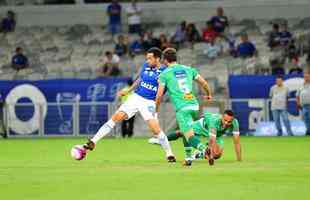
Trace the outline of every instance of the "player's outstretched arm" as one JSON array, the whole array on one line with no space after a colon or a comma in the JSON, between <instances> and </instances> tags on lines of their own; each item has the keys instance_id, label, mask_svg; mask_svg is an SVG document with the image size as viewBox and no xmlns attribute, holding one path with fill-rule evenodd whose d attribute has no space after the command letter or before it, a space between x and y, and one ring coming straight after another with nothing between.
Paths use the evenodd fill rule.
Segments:
<instances>
[{"instance_id":1,"label":"player's outstretched arm","mask_svg":"<svg viewBox=\"0 0 310 200\"><path fill-rule=\"evenodd\" d=\"M198 74L195 80L197 81L197 82L200 86L205 92L206 94L205 98L208 100L211 100L212 98L212 93L208 83L207 80L205 80L202 76Z\"/></svg>"},{"instance_id":2,"label":"player's outstretched arm","mask_svg":"<svg viewBox=\"0 0 310 200\"><path fill-rule=\"evenodd\" d=\"M240 138L240 134L234 134L233 137L235 151L236 155L237 161L242 161L241 150Z\"/></svg>"},{"instance_id":3,"label":"player's outstretched arm","mask_svg":"<svg viewBox=\"0 0 310 200\"><path fill-rule=\"evenodd\" d=\"M209 147L210 151L209 160L212 160L210 159L214 160L214 153L213 149L215 148L216 140L216 129L213 129L213 127L210 131L209 143Z\"/></svg>"},{"instance_id":4,"label":"player's outstretched arm","mask_svg":"<svg viewBox=\"0 0 310 200\"><path fill-rule=\"evenodd\" d=\"M159 108L161 103L161 100L164 94L165 88L161 83L159 83L156 97L155 101L156 105L156 110L157 114L159 112Z\"/></svg>"},{"instance_id":5,"label":"player's outstretched arm","mask_svg":"<svg viewBox=\"0 0 310 200\"><path fill-rule=\"evenodd\" d=\"M139 77L138 79L136 79L132 85L127 89L129 90L120 90L117 94L117 96L121 97L119 96L124 96L126 95L135 89L139 84L141 80L140 79Z\"/></svg>"}]
</instances>

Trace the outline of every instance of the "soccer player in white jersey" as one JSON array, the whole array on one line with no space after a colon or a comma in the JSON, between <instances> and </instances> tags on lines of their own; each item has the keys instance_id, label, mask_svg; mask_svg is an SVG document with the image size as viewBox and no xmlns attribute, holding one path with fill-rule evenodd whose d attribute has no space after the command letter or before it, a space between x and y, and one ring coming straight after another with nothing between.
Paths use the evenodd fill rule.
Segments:
<instances>
[{"instance_id":1,"label":"soccer player in white jersey","mask_svg":"<svg viewBox=\"0 0 310 200\"><path fill-rule=\"evenodd\" d=\"M84 148L88 150L93 150L97 142L109 133L114 128L116 123L126 119L130 118L138 112L140 113L154 135L154 136L158 138L160 144L165 151L168 162L176 162L175 156L173 154L169 143L167 137L161 129L157 117L155 106L155 101L158 85L158 78L160 74L165 68L160 62L162 53L160 49L156 48L152 48L147 51L146 58L146 63L142 67L139 77L128 90L118 92L118 96L122 96L127 94L128 92L135 91L119 108L105 124L103 124L94 137L89 140L85 145L84 143Z\"/></svg>"}]
</instances>

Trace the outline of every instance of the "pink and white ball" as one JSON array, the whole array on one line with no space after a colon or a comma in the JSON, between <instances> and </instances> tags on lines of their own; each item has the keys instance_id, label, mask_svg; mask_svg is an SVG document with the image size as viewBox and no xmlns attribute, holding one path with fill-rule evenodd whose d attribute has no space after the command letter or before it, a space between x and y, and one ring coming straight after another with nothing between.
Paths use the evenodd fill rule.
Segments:
<instances>
[{"instance_id":1,"label":"pink and white ball","mask_svg":"<svg viewBox=\"0 0 310 200\"><path fill-rule=\"evenodd\" d=\"M87 153L86 149L84 149L82 145L74 145L76 146L72 147L71 152L72 159L73 158L76 160L81 160L85 158L86 157L86 153Z\"/></svg>"}]
</instances>

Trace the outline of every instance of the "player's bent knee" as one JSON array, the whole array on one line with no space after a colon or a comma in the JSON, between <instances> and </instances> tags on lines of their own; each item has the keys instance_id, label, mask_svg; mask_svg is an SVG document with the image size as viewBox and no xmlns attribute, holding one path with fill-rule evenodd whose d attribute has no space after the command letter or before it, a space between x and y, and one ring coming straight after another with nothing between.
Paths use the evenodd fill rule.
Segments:
<instances>
[{"instance_id":1,"label":"player's bent knee","mask_svg":"<svg viewBox=\"0 0 310 200\"><path fill-rule=\"evenodd\" d=\"M126 113L121 111L116 112L114 115L113 115L111 119L115 122L117 122L127 119L128 117Z\"/></svg>"},{"instance_id":2,"label":"player's bent knee","mask_svg":"<svg viewBox=\"0 0 310 200\"><path fill-rule=\"evenodd\" d=\"M194 136L194 132L191 130L189 131L185 133L184 132L184 136L188 139Z\"/></svg>"},{"instance_id":3,"label":"player's bent knee","mask_svg":"<svg viewBox=\"0 0 310 200\"><path fill-rule=\"evenodd\" d=\"M176 130L176 134L178 137L182 137L183 136L181 132L178 130Z\"/></svg>"}]
</instances>

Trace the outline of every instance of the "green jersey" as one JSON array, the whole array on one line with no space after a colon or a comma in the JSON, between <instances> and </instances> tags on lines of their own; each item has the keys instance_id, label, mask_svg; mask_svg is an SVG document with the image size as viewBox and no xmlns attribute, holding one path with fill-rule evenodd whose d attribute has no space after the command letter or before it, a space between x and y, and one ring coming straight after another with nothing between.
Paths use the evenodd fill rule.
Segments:
<instances>
[{"instance_id":1,"label":"green jersey","mask_svg":"<svg viewBox=\"0 0 310 200\"><path fill-rule=\"evenodd\" d=\"M200 135L207 137L209 137L209 135L212 129L215 129L216 131L216 136L217 138L221 137L225 134L228 133L239 134L239 124L237 119L234 119L230 127L226 128L224 128L223 129L221 120L222 116L223 115L206 112L202 118L198 120L193 123L193 129L195 133L195 134Z\"/></svg>"},{"instance_id":2,"label":"green jersey","mask_svg":"<svg viewBox=\"0 0 310 200\"><path fill-rule=\"evenodd\" d=\"M191 108L197 109L198 107L198 101L194 94L193 93L193 81L198 75L198 74L197 70L191 67L182 65L180 64L175 64L171 66L170 66L164 71L160 74L159 81L161 85L166 86L169 95L176 111L188 109L193 109Z\"/></svg>"}]
</instances>

